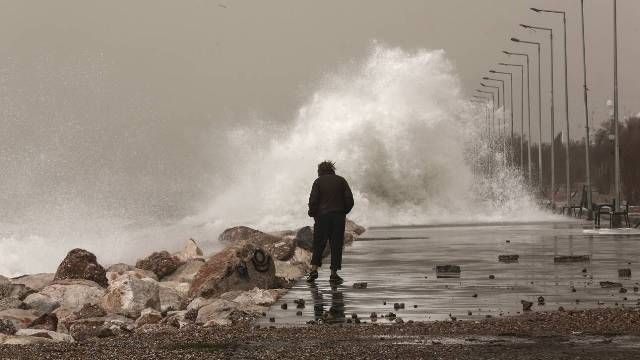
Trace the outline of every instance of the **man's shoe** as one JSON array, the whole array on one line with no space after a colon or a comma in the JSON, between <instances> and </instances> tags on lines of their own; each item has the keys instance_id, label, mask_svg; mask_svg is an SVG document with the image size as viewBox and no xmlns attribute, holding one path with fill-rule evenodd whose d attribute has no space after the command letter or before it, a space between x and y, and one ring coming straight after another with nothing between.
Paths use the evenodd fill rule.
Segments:
<instances>
[{"instance_id":1,"label":"man's shoe","mask_svg":"<svg viewBox=\"0 0 640 360\"><path fill-rule=\"evenodd\" d=\"M318 277L318 272L316 271L311 271L307 276L306 281L309 283L313 283Z\"/></svg>"},{"instance_id":2,"label":"man's shoe","mask_svg":"<svg viewBox=\"0 0 640 360\"><path fill-rule=\"evenodd\" d=\"M332 285L339 285L343 284L344 280L338 275L336 274L332 274L329 280Z\"/></svg>"}]
</instances>

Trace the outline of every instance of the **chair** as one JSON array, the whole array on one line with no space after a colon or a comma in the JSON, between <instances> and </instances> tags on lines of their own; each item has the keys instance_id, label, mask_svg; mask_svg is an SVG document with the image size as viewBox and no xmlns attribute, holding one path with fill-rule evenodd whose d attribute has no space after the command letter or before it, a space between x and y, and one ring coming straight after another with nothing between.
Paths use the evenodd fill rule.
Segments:
<instances>
[{"instance_id":1,"label":"chair","mask_svg":"<svg viewBox=\"0 0 640 360\"><path fill-rule=\"evenodd\" d=\"M582 212L583 206L586 202L586 191L583 187L582 197L580 203L581 204L573 204L572 200L576 197L577 193L576 191L572 192L571 191L570 202L562 207L561 214L564 215L567 209L567 215L578 217L582 217Z\"/></svg>"},{"instance_id":2,"label":"chair","mask_svg":"<svg viewBox=\"0 0 640 360\"><path fill-rule=\"evenodd\" d=\"M624 207L619 210L617 208L615 205L615 199L612 204L606 204L596 205L595 218L594 220L596 227L600 228L600 221L601 215L608 215L610 222L610 228L613 228L613 224L615 216L621 216L624 218L626 226L630 228L629 211L629 203L626 201Z\"/></svg>"}]
</instances>

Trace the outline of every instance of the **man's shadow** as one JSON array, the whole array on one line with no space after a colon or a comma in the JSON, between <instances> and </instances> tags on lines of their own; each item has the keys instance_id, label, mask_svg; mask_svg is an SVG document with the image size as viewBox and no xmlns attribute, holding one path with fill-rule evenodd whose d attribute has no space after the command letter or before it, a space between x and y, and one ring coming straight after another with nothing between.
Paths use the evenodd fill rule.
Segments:
<instances>
[{"instance_id":1,"label":"man's shadow","mask_svg":"<svg viewBox=\"0 0 640 360\"><path fill-rule=\"evenodd\" d=\"M346 321L345 314L345 309L344 294L338 287L332 286L331 289L331 300L330 304L325 303L323 294L315 283L309 285L314 306L314 318L316 321L321 320L327 323L343 323Z\"/></svg>"}]
</instances>

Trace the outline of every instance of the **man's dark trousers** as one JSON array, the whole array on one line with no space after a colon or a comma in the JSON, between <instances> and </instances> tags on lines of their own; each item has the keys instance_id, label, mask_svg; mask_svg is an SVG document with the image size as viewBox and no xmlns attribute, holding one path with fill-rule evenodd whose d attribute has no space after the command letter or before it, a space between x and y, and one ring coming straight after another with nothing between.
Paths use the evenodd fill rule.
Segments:
<instances>
[{"instance_id":1,"label":"man's dark trousers","mask_svg":"<svg viewBox=\"0 0 640 360\"><path fill-rule=\"evenodd\" d=\"M345 222L346 216L343 212L330 212L315 218L314 228L313 253L311 265L321 266L322 262L322 257L326 244L327 240L329 240L331 255L331 265L330 269L336 271L341 269L342 254L344 239Z\"/></svg>"}]
</instances>

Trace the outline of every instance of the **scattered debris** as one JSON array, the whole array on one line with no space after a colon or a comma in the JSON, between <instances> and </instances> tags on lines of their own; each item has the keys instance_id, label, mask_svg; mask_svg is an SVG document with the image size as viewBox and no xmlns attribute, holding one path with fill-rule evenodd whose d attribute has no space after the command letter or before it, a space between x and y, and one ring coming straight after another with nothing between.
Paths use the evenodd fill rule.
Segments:
<instances>
[{"instance_id":1,"label":"scattered debris","mask_svg":"<svg viewBox=\"0 0 640 360\"><path fill-rule=\"evenodd\" d=\"M366 289L368 284L367 282L356 282L354 283L353 284L353 288L356 289Z\"/></svg>"},{"instance_id":2,"label":"scattered debris","mask_svg":"<svg viewBox=\"0 0 640 360\"><path fill-rule=\"evenodd\" d=\"M437 266L436 267L436 272L437 278L459 278L460 276L461 270L460 266L456 265L439 265Z\"/></svg>"},{"instance_id":3,"label":"scattered debris","mask_svg":"<svg viewBox=\"0 0 640 360\"><path fill-rule=\"evenodd\" d=\"M304 308L305 306L305 300L301 298L300 299L294 300L294 304L295 303L297 308Z\"/></svg>"},{"instance_id":4,"label":"scattered debris","mask_svg":"<svg viewBox=\"0 0 640 360\"><path fill-rule=\"evenodd\" d=\"M495 280L495 275L491 274L490 276L489 274L489 279L493 280L494 278Z\"/></svg>"},{"instance_id":5,"label":"scattered debris","mask_svg":"<svg viewBox=\"0 0 640 360\"><path fill-rule=\"evenodd\" d=\"M554 259L554 263L568 263L583 262L587 262L591 261L589 255L569 255L565 256L555 256Z\"/></svg>"},{"instance_id":6,"label":"scattered debris","mask_svg":"<svg viewBox=\"0 0 640 360\"><path fill-rule=\"evenodd\" d=\"M627 268L623 269L618 269L618 276L624 278L630 278L631 276L631 269Z\"/></svg>"},{"instance_id":7,"label":"scattered debris","mask_svg":"<svg viewBox=\"0 0 640 360\"><path fill-rule=\"evenodd\" d=\"M283 303L282 305L281 303L281 309L286 310L288 307L287 303Z\"/></svg>"},{"instance_id":8,"label":"scattered debris","mask_svg":"<svg viewBox=\"0 0 640 360\"><path fill-rule=\"evenodd\" d=\"M541 305L545 305L545 298L543 296L539 296L537 299L538 305L543 306Z\"/></svg>"},{"instance_id":9,"label":"scattered debris","mask_svg":"<svg viewBox=\"0 0 640 360\"><path fill-rule=\"evenodd\" d=\"M506 263L511 263L518 262L519 260L519 255L515 254L511 254L513 255L499 255L498 258L499 262Z\"/></svg>"},{"instance_id":10,"label":"scattered debris","mask_svg":"<svg viewBox=\"0 0 640 360\"><path fill-rule=\"evenodd\" d=\"M534 303L526 300L521 300L522 308L523 306L523 311L530 311Z\"/></svg>"},{"instance_id":11,"label":"scattered debris","mask_svg":"<svg viewBox=\"0 0 640 360\"><path fill-rule=\"evenodd\" d=\"M622 286L622 284L618 282L605 281L602 281L598 284L600 284L601 288L621 288Z\"/></svg>"}]
</instances>

